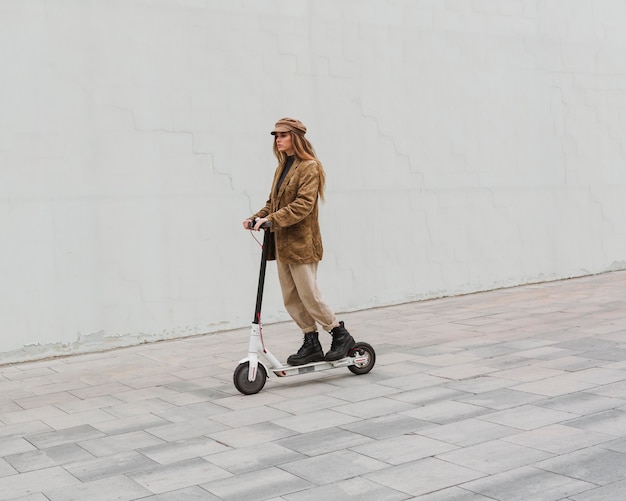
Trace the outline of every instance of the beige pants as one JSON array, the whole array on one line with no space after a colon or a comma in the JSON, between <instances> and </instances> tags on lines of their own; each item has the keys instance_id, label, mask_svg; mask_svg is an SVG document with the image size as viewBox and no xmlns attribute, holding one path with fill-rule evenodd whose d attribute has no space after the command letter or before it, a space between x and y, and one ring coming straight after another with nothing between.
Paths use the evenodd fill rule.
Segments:
<instances>
[{"instance_id":1,"label":"beige pants","mask_svg":"<svg viewBox=\"0 0 626 501\"><path fill-rule=\"evenodd\" d=\"M327 332L339 325L334 313L324 300L317 286L316 276L318 263L302 264L286 264L277 260L278 275L283 297L284 304L290 316L301 329L303 333L317 331L316 324L320 324Z\"/></svg>"}]
</instances>

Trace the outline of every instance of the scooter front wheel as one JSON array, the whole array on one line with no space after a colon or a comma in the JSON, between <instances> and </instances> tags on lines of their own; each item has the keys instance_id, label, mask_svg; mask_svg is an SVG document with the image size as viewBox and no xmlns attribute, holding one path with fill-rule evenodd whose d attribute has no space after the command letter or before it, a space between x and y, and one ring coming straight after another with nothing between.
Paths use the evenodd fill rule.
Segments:
<instances>
[{"instance_id":1,"label":"scooter front wheel","mask_svg":"<svg viewBox=\"0 0 626 501\"><path fill-rule=\"evenodd\" d=\"M374 366L376 358L375 352L372 346L364 342L357 342L349 352L347 356L356 358L355 364L347 367L353 373L359 375L365 374L371 371Z\"/></svg>"},{"instance_id":2,"label":"scooter front wheel","mask_svg":"<svg viewBox=\"0 0 626 501\"><path fill-rule=\"evenodd\" d=\"M257 394L264 387L267 377L267 373L263 365L259 363L257 366L257 370L255 378L253 381L249 381L248 376L249 366L249 362L247 361L239 364L235 370L233 376L233 382L238 391L245 395Z\"/></svg>"}]
</instances>

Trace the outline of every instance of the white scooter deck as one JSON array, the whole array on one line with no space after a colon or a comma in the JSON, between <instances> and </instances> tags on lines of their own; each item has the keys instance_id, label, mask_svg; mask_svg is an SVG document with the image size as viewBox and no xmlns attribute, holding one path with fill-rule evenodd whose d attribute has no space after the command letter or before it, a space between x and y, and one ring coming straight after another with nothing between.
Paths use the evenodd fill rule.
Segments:
<instances>
[{"instance_id":1,"label":"white scooter deck","mask_svg":"<svg viewBox=\"0 0 626 501\"><path fill-rule=\"evenodd\" d=\"M326 361L314 362L297 366L285 365L278 367L271 367L270 369L277 377L283 377L308 373L355 365L360 362L364 361L364 357L345 357L336 361Z\"/></svg>"}]
</instances>

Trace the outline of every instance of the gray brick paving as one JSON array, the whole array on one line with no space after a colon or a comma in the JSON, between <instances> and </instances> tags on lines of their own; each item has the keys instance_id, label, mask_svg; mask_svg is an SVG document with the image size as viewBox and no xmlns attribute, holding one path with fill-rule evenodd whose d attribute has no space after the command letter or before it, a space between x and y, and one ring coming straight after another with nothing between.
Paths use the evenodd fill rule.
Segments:
<instances>
[{"instance_id":1,"label":"gray brick paving","mask_svg":"<svg viewBox=\"0 0 626 501\"><path fill-rule=\"evenodd\" d=\"M344 369L279 379L272 375L259 395L241 396L232 385L232 372L247 350L247 329L64 358L0 366L0 499L25 501L112 500L327 500L516 501L596 501L626 497L626 271L374 309L341 315L356 338L370 343L377 349L377 366L368 375L356 376ZM264 326L265 340L281 360L294 350L300 339L291 322Z\"/></svg>"}]
</instances>

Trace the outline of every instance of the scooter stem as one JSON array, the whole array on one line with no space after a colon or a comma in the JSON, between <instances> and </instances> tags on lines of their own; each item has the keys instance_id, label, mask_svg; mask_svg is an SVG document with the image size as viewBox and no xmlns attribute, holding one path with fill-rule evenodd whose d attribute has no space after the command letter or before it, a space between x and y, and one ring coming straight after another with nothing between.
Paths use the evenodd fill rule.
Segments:
<instances>
[{"instance_id":1,"label":"scooter stem","mask_svg":"<svg viewBox=\"0 0 626 501\"><path fill-rule=\"evenodd\" d=\"M269 227L262 227L264 230L264 235L262 247L260 270L259 277L255 310L254 315L253 324L260 324L260 318L263 295L265 277L270 238L272 237Z\"/></svg>"}]
</instances>

